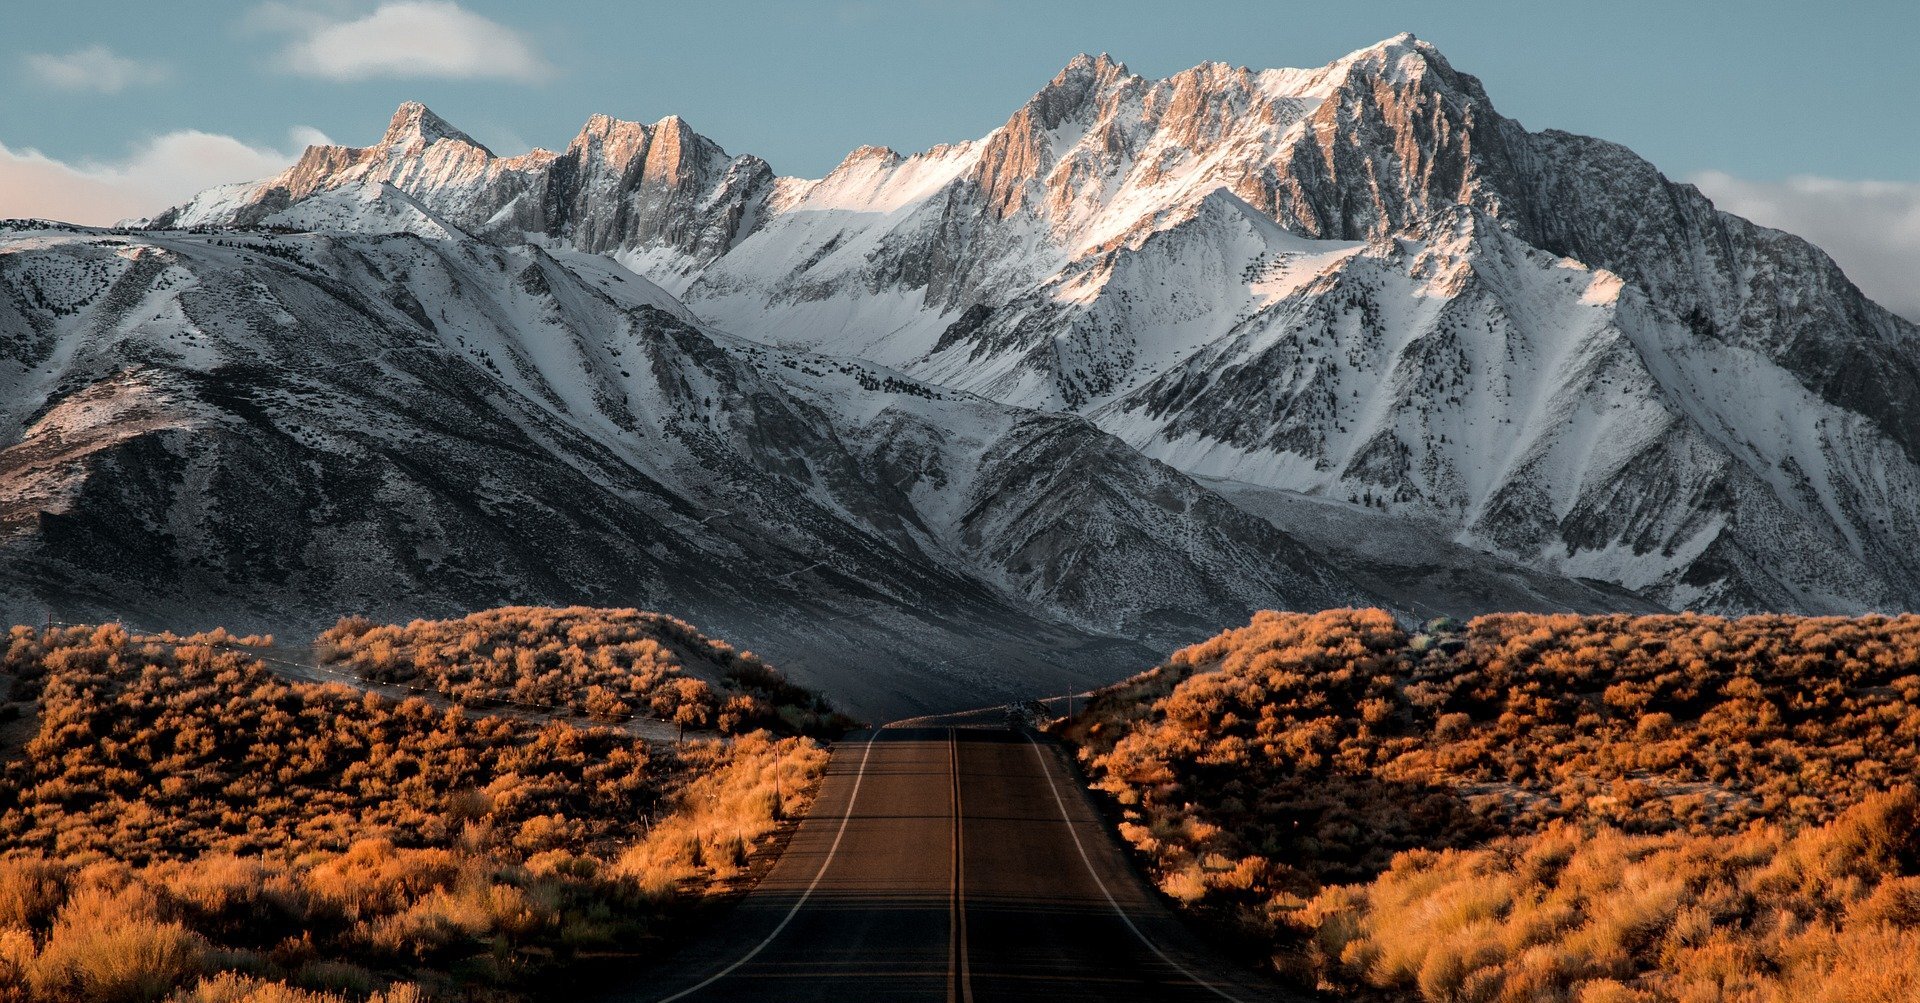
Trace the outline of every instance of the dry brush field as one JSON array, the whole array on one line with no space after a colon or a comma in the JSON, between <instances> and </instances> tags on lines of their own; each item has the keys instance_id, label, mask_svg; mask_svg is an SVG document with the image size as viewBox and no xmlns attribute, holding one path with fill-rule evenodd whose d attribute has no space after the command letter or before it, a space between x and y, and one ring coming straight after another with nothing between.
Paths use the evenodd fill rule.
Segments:
<instances>
[{"instance_id":1,"label":"dry brush field","mask_svg":"<svg viewBox=\"0 0 1920 1003\"><path fill-rule=\"evenodd\" d=\"M802 813L827 756L813 739L749 729L750 722L782 722L778 703L729 722L727 696L712 696L713 724L734 725L735 740L650 744L607 728L525 720L275 678L221 633L174 639L136 636L112 625L47 631L13 627L0 666L7 683L7 758L0 770L0 1000L219 1003L303 1003L572 997L620 964L645 959L711 893L738 879L783 819ZM400 650L426 650L455 627L380 628ZM597 658L590 612L571 610L564 619L589 665ZM528 612L495 618L498 631L535 634L559 621ZM755 663L756 692L786 692L775 674ZM615 660L597 685L619 679Z\"/></svg>"},{"instance_id":2,"label":"dry brush field","mask_svg":"<svg viewBox=\"0 0 1920 1003\"><path fill-rule=\"evenodd\" d=\"M1450 1001L1912 1003L1920 985L1920 618L1495 615L1407 635L1382 611L1335 611L1311 615L1265 613L1101 694L1066 730L1090 776L1166 893L1292 978L1340 997Z\"/></svg>"},{"instance_id":3,"label":"dry brush field","mask_svg":"<svg viewBox=\"0 0 1920 1003\"><path fill-rule=\"evenodd\" d=\"M549 707L612 722L640 715L731 735L763 729L816 736L837 734L853 722L835 713L820 696L787 682L771 665L674 617L630 609L507 607L449 620L380 626L360 617L345 618L320 636L315 650L323 662L379 682L420 686L472 705L506 702Z\"/></svg>"}]
</instances>

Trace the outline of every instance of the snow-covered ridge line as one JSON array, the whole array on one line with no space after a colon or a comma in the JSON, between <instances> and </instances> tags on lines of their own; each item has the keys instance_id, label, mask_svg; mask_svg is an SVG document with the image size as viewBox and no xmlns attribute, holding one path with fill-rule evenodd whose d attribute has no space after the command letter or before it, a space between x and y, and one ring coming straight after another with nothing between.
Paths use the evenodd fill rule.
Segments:
<instances>
[{"instance_id":1,"label":"snow-covered ridge line","mask_svg":"<svg viewBox=\"0 0 1920 1003\"><path fill-rule=\"evenodd\" d=\"M1661 603L1724 610L1844 611L1919 606L1920 331L1866 299L1817 247L1727 214L1619 145L1554 131L1533 132L1500 115L1482 86L1424 41L1403 34L1311 69L1253 70L1213 62L1153 81L1107 56L1078 56L988 136L909 155L866 146L819 180L779 178L758 158L730 156L674 118L649 126L596 117L566 151L499 159L419 107L402 107L381 145L315 151L285 175L246 189L219 189L160 222L421 233L605 253L657 283L713 328L776 348L857 359L1015 407L1078 413L1170 466L1448 527L1453 541L1550 573L1588 576L1640 590Z\"/></svg>"}]
</instances>

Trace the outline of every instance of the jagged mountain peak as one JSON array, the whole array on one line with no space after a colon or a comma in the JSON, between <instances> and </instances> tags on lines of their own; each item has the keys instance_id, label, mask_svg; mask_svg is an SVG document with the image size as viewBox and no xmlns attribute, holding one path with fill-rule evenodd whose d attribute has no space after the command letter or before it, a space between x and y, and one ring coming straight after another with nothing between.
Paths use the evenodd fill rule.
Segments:
<instances>
[{"instance_id":1,"label":"jagged mountain peak","mask_svg":"<svg viewBox=\"0 0 1920 1003\"><path fill-rule=\"evenodd\" d=\"M450 140L476 147L491 155L491 151L432 111L423 103L411 100L402 103L396 110L384 135L380 145L398 152L415 152L442 140Z\"/></svg>"},{"instance_id":2,"label":"jagged mountain peak","mask_svg":"<svg viewBox=\"0 0 1920 1003\"><path fill-rule=\"evenodd\" d=\"M653 132L644 124L597 113L590 117L567 147L567 155L592 157L624 165L647 146Z\"/></svg>"},{"instance_id":3,"label":"jagged mountain peak","mask_svg":"<svg viewBox=\"0 0 1920 1003\"><path fill-rule=\"evenodd\" d=\"M1437 46L1408 32L1404 32L1351 52L1320 67L1257 69L1221 61L1206 61L1157 80L1143 77L1106 53L1094 56L1083 53L1075 57L1022 107L1027 110L1073 111L1097 106L1115 90L1132 82L1206 91L1244 91L1257 86L1269 96L1325 97L1356 74L1365 79L1384 79L1392 83L1416 82L1430 72L1438 73L1446 85L1467 92L1470 97L1486 98L1475 79L1457 72Z\"/></svg>"},{"instance_id":4,"label":"jagged mountain peak","mask_svg":"<svg viewBox=\"0 0 1920 1003\"><path fill-rule=\"evenodd\" d=\"M579 250L597 253L649 245L668 266L685 269L723 253L757 214L756 208L773 188L772 170L756 156L734 157L674 114L647 125L602 114L591 115L562 154L543 149L501 158L416 101L399 106L380 144L363 147L311 147L293 167L273 178L211 190L154 218L153 228L211 225L310 227L330 232L409 232L436 238L456 230L466 236L517 242L532 233L565 239ZM384 185L427 211L426 217L377 194ZM328 204L305 208L300 204L316 197ZM371 192L365 200L336 193Z\"/></svg>"},{"instance_id":5,"label":"jagged mountain peak","mask_svg":"<svg viewBox=\"0 0 1920 1003\"><path fill-rule=\"evenodd\" d=\"M1105 52L1093 55L1083 52L1074 56L1052 79L1051 85L1064 85L1076 79L1091 77L1096 79L1105 77L1132 76L1126 65Z\"/></svg>"},{"instance_id":6,"label":"jagged mountain peak","mask_svg":"<svg viewBox=\"0 0 1920 1003\"><path fill-rule=\"evenodd\" d=\"M1438 47L1406 31L1379 42L1354 51L1330 63L1323 72L1328 91L1338 90L1341 85L1359 81L1369 86L1376 81L1398 88L1410 87L1432 88L1453 94L1466 101L1491 105L1490 101L1478 79L1455 69Z\"/></svg>"},{"instance_id":7,"label":"jagged mountain peak","mask_svg":"<svg viewBox=\"0 0 1920 1003\"><path fill-rule=\"evenodd\" d=\"M598 149L618 160L625 161L620 152L631 153L646 149L652 144L665 143L677 148L695 149L714 157L730 159L724 150L710 138L700 133L678 115L670 114L650 124L620 118L602 113L596 113L588 118L567 148L570 153Z\"/></svg>"},{"instance_id":8,"label":"jagged mountain peak","mask_svg":"<svg viewBox=\"0 0 1920 1003\"><path fill-rule=\"evenodd\" d=\"M1072 60L1030 99L1009 125L1013 128L1024 116L1040 129L1054 129L1063 122L1092 115L1116 87L1139 79L1123 64L1102 53L1096 57L1081 53Z\"/></svg>"},{"instance_id":9,"label":"jagged mountain peak","mask_svg":"<svg viewBox=\"0 0 1920 1003\"><path fill-rule=\"evenodd\" d=\"M1221 61L1209 61L1197 64L1168 77L1167 82L1177 84L1184 81L1193 86L1231 87L1241 85L1256 73L1249 68Z\"/></svg>"},{"instance_id":10,"label":"jagged mountain peak","mask_svg":"<svg viewBox=\"0 0 1920 1003\"><path fill-rule=\"evenodd\" d=\"M861 146L848 153L829 175L873 165L892 166L901 162L905 158L896 150L887 146L870 144Z\"/></svg>"},{"instance_id":11,"label":"jagged mountain peak","mask_svg":"<svg viewBox=\"0 0 1920 1003\"><path fill-rule=\"evenodd\" d=\"M1439 54L1439 50L1430 42L1420 39L1412 31L1402 31L1380 41L1353 51L1342 59L1350 60L1365 54L1380 53L1395 57L1407 54Z\"/></svg>"},{"instance_id":12,"label":"jagged mountain peak","mask_svg":"<svg viewBox=\"0 0 1920 1003\"><path fill-rule=\"evenodd\" d=\"M604 113L595 113L590 115L577 135L575 144L589 137L603 137L617 133L633 131L646 131L646 126L636 121L624 119Z\"/></svg>"},{"instance_id":13,"label":"jagged mountain peak","mask_svg":"<svg viewBox=\"0 0 1920 1003\"><path fill-rule=\"evenodd\" d=\"M1395 66L1404 63L1409 67L1430 63L1450 65L1437 46L1416 36L1411 32L1402 32L1388 38L1352 51L1328 64L1328 69L1356 65Z\"/></svg>"}]
</instances>

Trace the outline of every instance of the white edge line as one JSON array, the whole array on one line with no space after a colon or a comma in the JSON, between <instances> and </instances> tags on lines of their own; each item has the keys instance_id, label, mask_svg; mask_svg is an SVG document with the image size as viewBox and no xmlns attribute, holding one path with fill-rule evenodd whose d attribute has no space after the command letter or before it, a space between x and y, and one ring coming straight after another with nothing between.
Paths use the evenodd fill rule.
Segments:
<instances>
[{"instance_id":1,"label":"white edge line","mask_svg":"<svg viewBox=\"0 0 1920 1003\"><path fill-rule=\"evenodd\" d=\"M866 742L864 751L845 813L827 854L814 878L780 923L759 943L732 964L693 986L661 999L657 1003L673 1003L697 992L726 977L752 960L776 939L810 898L833 862L852 816L874 741L881 729L875 729Z\"/></svg>"},{"instance_id":2,"label":"white edge line","mask_svg":"<svg viewBox=\"0 0 1920 1003\"><path fill-rule=\"evenodd\" d=\"M1216 985L1201 978L1169 956L1140 930L1119 904L1095 868L1070 816L1039 745L1028 732L1022 731L1039 761L1062 817L1087 870L1116 914L1140 942L1146 946L1157 956L1192 982L1233 1003L1242 1003L1238 999Z\"/></svg>"},{"instance_id":3,"label":"white edge line","mask_svg":"<svg viewBox=\"0 0 1920 1003\"><path fill-rule=\"evenodd\" d=\"M971 984L970 950L968 945L964 855L964 815L958 759L957 728L948 727L952 757L953 779L955 867L955 914L958 931L958 945L959 981L962 1003L974 1003L974 993Z\"/></svg>"}]
</instances>

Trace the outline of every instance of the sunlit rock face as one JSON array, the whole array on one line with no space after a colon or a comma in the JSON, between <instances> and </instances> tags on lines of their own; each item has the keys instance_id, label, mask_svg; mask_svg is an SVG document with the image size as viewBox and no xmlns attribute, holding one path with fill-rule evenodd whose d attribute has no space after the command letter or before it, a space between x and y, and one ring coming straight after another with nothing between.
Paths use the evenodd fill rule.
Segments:
<instances>
[{"instance_id":1,"label":"sunlit rock face","mask_svg":"<svg viewBox=\"0 0 1920 1003\"><path fill-rule=\"evenodd\" d=\"M392 189L463 232L481 237L551 236L588 252L643 248L667 251L679 265L705 263L725 252L772 187L772 171L756 157L733 158L672 115L650 126L595 115L563 153L538 150L516 157L499 157L416 102L401 105L381 141L370 147L312 146L288 172L257 184L218 188L154 219L154 227L305 225L306 218L279 216L303 200L353 191ZM367 219L335 218L341 228L385 232L393 227L377 214Z\"/></svg>"}]
</instances>

